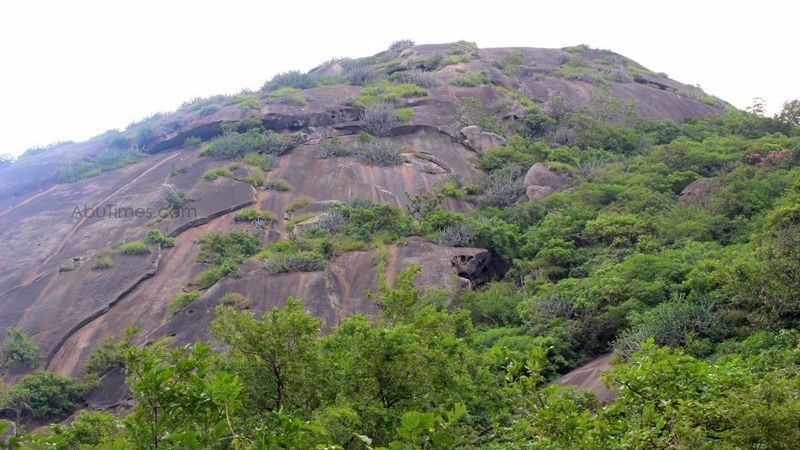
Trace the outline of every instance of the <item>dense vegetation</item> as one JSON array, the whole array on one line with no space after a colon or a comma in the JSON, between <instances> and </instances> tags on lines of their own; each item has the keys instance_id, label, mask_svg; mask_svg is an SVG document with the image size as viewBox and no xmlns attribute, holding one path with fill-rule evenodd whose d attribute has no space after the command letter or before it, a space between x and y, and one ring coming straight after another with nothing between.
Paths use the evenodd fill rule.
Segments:
<instances>
[{"instance_id":1,"label":"dense vegetation","mask_svg":"<svg viewBox=\"0 0 800 450\"><path fill-rule=\"evenodd\" d=\"M788 102L775 118L762 117L757 108L678 123L637 117L634 108L598 89L587 108L578 108L558 96L538 105L527 99L525 116L510 124L477 102L464 101L461 121L507 135L507 145L485 151L473 161L482 173L465 180L450 173L434 190L410 194L406 209L360 200L332 206L314 225L262 248L261 241L243 230L202 235L197 259L209 267L190 283L202 289L232 275L247 258L262 257L268 273L325 270L325 261L351 250L374 250L380 285L372 297L383 313L376 319L352 315L324 334L322 321L305 312L301 299L288 298L284 307L258 314L248 311L251 300L234 292L223 297L209 331L227 350L217 353L205 342L174 349L165 341L135 349L129 339L107 342L91 361L91 376L124 366L136 402L133 412L122 419L104 412L82 412L68 425L54 425L24 439L27 448L147 448L548 449L795 448L800 437L800 234L800 135L797 102ZM385 280L385 246L417 234L442 245L487 247L508 268L499 278L475 290L418 290L414 283L419 266L407 267L390 286ZM435 68L476 57L474 45L458 42L447 54L419 62L419 68L383 78L377 70L410 45L403 40L368 61L343 60L348 82L365 88L350 103L362 106L376 136L401 119L393 102L406 96L420 96L437 84L424 74ZM0 409L10 416L60 417L74 409L79 382L38 371L0 393ZM290 147L278 134L237 121L202 151L215 159L237 159L251 167L269 166ZM546 383L559 375L612 349L618 362L605 379L620 395L603 405L592 393ZM257 101L305 102L302 90L330 81L290 71L267 82L260 93L243 93L235 101L245 109ZM391 165L403 158L381 140L363 134L354 147L343 147L337 137L319 146L321 158L363 154L362 163ZM557 75L601 85L641 70L612 54L599 54L621 71L601 71L572 56ZM520 203L525 171L534 163L543 163L570 179L567 189ZM189 101L184 110L212 114L230 98ZM447 211L440 206L446 196L464 197L477 207L469 212ZM231 218L240 223L273 222L270 214L247 208ZM489 83L486 73L472 72L449 81L458 88ZM198 289L175 296L170 306L175 312L201 296ZM494 64L507 73L515 73L520 56L512 51ZM34 354L21 334L15 345ZM565 51L586 57L587 48L577 47ZM207 172L208 180L228 174ZM150 243L165 237L148 233Z\"/></svg>"}]
</instances>

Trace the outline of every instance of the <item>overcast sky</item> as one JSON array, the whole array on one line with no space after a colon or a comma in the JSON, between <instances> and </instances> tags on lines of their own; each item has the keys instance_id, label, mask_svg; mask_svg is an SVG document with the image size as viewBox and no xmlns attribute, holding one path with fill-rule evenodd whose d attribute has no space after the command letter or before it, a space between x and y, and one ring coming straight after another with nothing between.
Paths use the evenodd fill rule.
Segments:
<instances>
[{"instance_id":1,"label":"overcast sky","mask_svg":"<svg viewBox=\"0 0 800 450\"><path fill-rule=\"evenodd\" d=\"M388 2L318 1L151 1L28 0L3 2L0 11L0 153L17 154L34 145L43 145L60 140L83 140L113 128L123 129L131 122L156 113L174 110L184 101L194 97L238 92L244 87L255 89L276 73L296 69L305 71L332 57L365 57L383 50L396 40L411 39L418 44L474 41L481 47L560 47L583 44L620 53L657 72L664 72L680 82L699 85L707 92L744 109L757 97L765 99L769 115L778 111L784 101L800 97L796 32L800 8L784 0L762 0L757 2L687 1L505 1L456 2L405 0Z\"/></svg>"}]
</instances>

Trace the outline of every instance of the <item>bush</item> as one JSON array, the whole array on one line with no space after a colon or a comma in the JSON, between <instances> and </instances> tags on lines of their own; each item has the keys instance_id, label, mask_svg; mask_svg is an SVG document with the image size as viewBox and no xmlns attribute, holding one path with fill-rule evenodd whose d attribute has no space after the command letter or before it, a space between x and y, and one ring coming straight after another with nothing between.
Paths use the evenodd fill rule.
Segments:
<instances>
[{"instance_id":1,"label":"bush","mask_svg":"<svg viewBox=\"0 0 800 450\"><path fill-rule=\"evenodd\" d=\"M217 104L213 104L202 107L197 113L201 116L207 116L215 113L221 109L221 105Z\"/></svg>"},{"instance_id":2,"label":"bush","mask_svg":"<svg viewBox=\"0 0 800 450\"><path fill-rule=\"evenodd\" d=\"M91 268L94 270L101 270L110 268L114 267L114 262L112 258L113 251L109 248L104 248L98 252L95 256L95 260Z\"/></svg>"},{"instance_id":3,"label":"bush","mask_svg":"<svg viewBox=\"0 0 800 450\"><path fill-rule=\"evenodd\" d=\"M624 359L628 358L632 352L641 350L641 343L651 336L656 344L675 348L688 345L706 338L709 342L719 342L730 336L733 330L724 313L714 302L706 298L691 300L681 297L671 301L663 303L646 313L634 323L633 327L622 333L612 344L614 351Z\"/></svg>"},{"instance_id":4,"label":"bush","mask_svg":"<svg viewBox=\"0 0 800 450\"><path fill-rule=\"evenodd\" d=\"M520 166L506 166L505 168L494 171L491 175L485 191L484 203L489 206L504 207L514 204L521 195L525 193L526 189Z\"/></svg>"},{"instance_id":5,"label":"bush","mask_svg":"<svg viewBox=\"0 0 800 450\"><path fill-rule=\"evenodd\" d=\"M175 238L166 236L159 230L155 229L151 229L146 232L147 241L153 244L159 244L163 247L173 247L175 242Z\"/></svg>"},{"instance_id":6,"label":"bush","mask_svg":"<svg viewBox=\"0 0 800 450\"><path fill-rule=\"evenodd\" d=\"M140 240L136 240L124 244L119 248L118 253L124 255L141 255L150 254L151 252L150 246L145 242Z\"/></svg>"},{"instance_id":7,"label":"bush","mask_svg":"<svg viewBox=\"0 0 800 450\"><path fill-rule=\"evenodd\" d=\"M362 67L356 67L348 73L348 81L351 85L358 86L363 86L369 81L376 78L380 75L377 71L368 67L360 66Z\"/></svg>"},{"instance_id":8,"label":"bush","mask_svg":"<svg viewBox=\"0 0 800 450\"><path fill-rule=\"evenodd\" d=\"M361 115L361 119L364 123L365 129L374 135L383 136L388 136L393 128L400 120L396 113L394 105L388 102L379 102L367 105Z\"/></svg>"},{"instance_id":9,"label":"bush","mask_svg":"<svg viewBox=\"0 0 800 450\"><path fill-rule=\"evenodd\" d=\"M256 187L266 185L266 179L264 174L262 170L258 167L253 167L251 165L248 169L248 175L242 180Z\"/></svg>"},{"instance_id":10,"label":"bush","mask_svg":"<svg viewBox=\"0 0 800 450\"><path fill-rule=\"evenodd\" d=\"M112 370L117 369L122 369L125 365L125 350L132 344L127 340L121 340L111 336L106 336L101 345L93 349L84 368L84 373L97 379Z\"/></svg>"},{"instance_id":11,"label":"bush","mask_svg":"<svg viewBox=\"0 0 800 450\"><path fill-rule=\"evenodd\" d=\"M203 177L203 178L207 180L212 181L216 180L218 178L218 174L215 170L212 170L204 172Z\"/></svg>"},{"instance_id":12,"label":"bush","mask_svg":"<svg viewBox=\"0 0 800 450\"><path fill-rule=\"evenodd\" d=\"M270 92L268 96L268 101L271 102L299 106L305 105L307 100L306 96L301 93L299 89L290 87L284 87L272 92Z\"/></svg>"},{"instance_id":13,"label":"bush","mask_svg":"<svg viewBox=\"0 0 800 450\"><path fill-rule=\"evenodd\" d=\"M72 378L59 376L43 369L39 369L33 373L25 376L9 389L0 405L0 409L15 410L20 416L27 410L35 418L63 417L68 415L78 408L81 403L80 394L86 387Z\"/></svg>"},{"instance_id":14,"label":"bush","mask_svg":"<svg viewBox=\"0 0 800 450\"><path fill-rule=\"evenodd\" d=\"M470 246L475 234L473 227L469 223L464 222L447 227L437 231L434 237L433 242L439 245L451 247L466 247Z\"/></svg>"},{"instance_id":15,"label":"bush","mask_svg":"<svg viewBox=\"0 0 800 450\"><path fill-rule=\"evenodd\" d=\"M341 145L337 135L329 140L324 142L317 147L317 157L322 158L329 158L336 157L347 156L351 153L350 149Z\"/></svg>"},{"instance_id":16,"label":"bush","mask_svg":"<svg viewBox=\"0 0 800 450\"><path fill-rule=\"evenodd\" d=\"M405 162L405 158L401 154L397 145L389 141L374 140L360 144L355 147L354 152L356 160L364 164L371 165L389 166L401 164Z\"/></svg>"},{"instance_id":17,"label":"bush","mask_svg":"<svg viewBox=\"0 0 800 450\"><path fill-rule=\"evenodd\" d=\"M190 147L198 145L202 143L202 138L195 136L191 136L186 138L185 137L183 144L184 147Z\"/></svg>"},{"instance_id":18,"label":"bush","mask_svg":"<svg viewBox=\"0 0 800 450\"><path fill-rule=\"evenodd\" d=\"M324 266L324 260L323 256L313 252L302 252L294 254L280 255L269 258L265 263L265 267L268 273L273 274L285 273L301 271L305 272L318 271L323 270Z\"/></svg>"},{"instance_id":19,"label":"bush","mask_svg":"<svg viewBox=\"0 0 800 450\"><path fill-rule=\"evenodd\" d=\"M242 310L249 309L252 305L252 300L242 294L235 292L224 294L219 301L220 304L231 307L237 310Z\"/></svg>"},{"instance_id":20,"label":"bush","mask_svg":"<svg viewBox=\"0 0 800 450\"><path fill-rule=\"evenodd\" d=\"M38 362L38 348L35 342L20 329L11 327L6 329L6 338L0 345L0 367L7 367L25 365L32 367Z\"/></svg>"},{"instance_id":21,"label":"bush","mask_svg":"<svg viewBox=\"0 0 800 450\"><path fill-rule=\"evenodd\" d=\"M397 72L392 74L389 78L389 80L397 83L410 83L425 88L429 88L441 85L441 82L436 76L418 69L412 69L410 70Z\"/></svg>"},{"instance_id":22,"label":"bush","mask_svg":"<svg viewBox=\"0 0 800 450\"><path fill-rule=\"evenodd\" d=\"M168 306L173 315L178 313L182 309L187 306L200 297L201 293L199 290L191 290L193 291L183 292L179 294L174 297L169 301Z\"/></svg>"},{"instance_id":23,"label":"bush","mask_svg":"<svg viewBox=\"0 0 800 450\"><path fill-rule=\"evenodd\" d=\"M264 188L269 190L284 191L289 191L294 188L292 184L285 180L280 178L274 178L272 179L267 179L264 185Z\"/></svg>"},{"instance_id":24,"label":"bush","mask_svg":"<svg viewBox=\"0 0 800 450\"><path fill-rule=\"evenodd\" d=\"M291 212L295 211L314 202L316 200L309 196L303 195L296 198L289 203L286 207L286 211Z\"/></svg>"},{"instance_id":25,"label":"bush","mask_svg":"<svg viewBox=\"0 0 800 450\"><path fill-rule=\"evenodd\" d=\"M78 267L77 263L71 262L70 263L66 263L59 265L59 269L58 267L59 272L68 272L76 270Z\"/></svg>"},{"instance_id":26,"label":"bush","mask_svg":"<svg viewBox=\"0 0 800 450\"><path fill-rule=\"evenodd\" d=\"M138 147L120 148L111 147L102 149L83 159L77 162L67 161L62 167L58 174L58 181L61 183L74 182L87 178L93 177L105 172L126 166L140 161L148 155Z\"/></svg>"},{"instance_id":27,"label":"bush","mask_svg":"<svg viewBox=\"0 0 800 450\"><path fill-rule=\"evenodd\" d=\"M296 70L290 71L276 74L273 78L262 86L261 91L266 92L272 92L285 87L300 89L307 89L315 86L315 80L309 75Z\"/></svg>"},{"instance_id":28,"label":"bush","mask_svg":"<svg viewBox=\"0 0 800 450\"><path fill-rule=\"evenodd\" d=\"M279 156L289 149L289 145L285 141L283 136L270 130L261 133L256 129L252 129L243 133L235 131L229 132L216 139L207 147L200 151L200 156L208 155L216 159L232 159L243 156L248 153L253 152L262 152L276 156Z\"/></svg>"},{"instance_id":29,"label":"bush","mask_svg":"<svg viewBox=\"0 0 800 450\"><path fill-rule=\"evenodd\" d=\"M320 215L317 225L331 234L335 234L343 231L344 227L347 222L347 218L343 212L339 210L331 210Z\"/></svg>"},{"instance_id":30,"label":"bush","mask_svg":"<svg viewBox=\"0 0 800 450\"><path fill-rule=\"evenodd\" d=\"M188 284L194 286L208 287L212 286L224 277L224 275L221 269L217 267L213 267L208 269L207 269L202 272L194 277Z\"/></svg>"},{"instance_id":31,"label":"bush","mask_svg":"<svg viewBox=\"0 0 800 450\"><path fill-rule=\"evenodd\" d=\"M255 209L251 208L245 208L235 214L233 220L236 222L254 222L260 220L265 220L269 222L273 222L277 220L276 216L270 211L259 211Z\"/></svg>"},{"instance_id":32,"label":"bush","mask_svg":"<svg viewBox=\"0 0 800 450\"><path fill-rule=\"evenodd\" d=\"M488 71L475 71L463 76L454 77L448 82L452 85L460 87L475 87L479 86L483 84L488 84L490 80Z\"/></svg>"}]
</instances>

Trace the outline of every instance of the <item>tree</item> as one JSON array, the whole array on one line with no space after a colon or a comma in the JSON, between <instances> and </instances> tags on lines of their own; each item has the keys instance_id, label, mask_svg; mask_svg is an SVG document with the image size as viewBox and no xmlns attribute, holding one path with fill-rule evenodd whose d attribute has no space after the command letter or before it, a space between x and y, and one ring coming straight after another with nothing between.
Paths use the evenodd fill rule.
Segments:
<instances>
[{"instance_id":1,"label":"tree","mask_svg":"<svg viewBox=\"0 0 800 450\"><path fill-rule=\"evenodd\" d=\"M788 124L795 125L800 125L800 100L795 99L793 100L784 102L781 110L775 117L775 119Z\"/></svg>"},{"instance_id":2,"label":"tree","mask_svg":"<svg viewBox=\"0 0 800 450\"><path fill-rule=\"evenodd\" d=\"M38 348L35 342L29 337L20 328L8 328L6 331L6 338L0 345L0 366L8 367L26 364L32 367L38 362Z\"/></svg>"},{"instance_id":3,"label":"tree","mask_svg":"<svg viewBox=\"0 0 800 450\"><path fill-rule=\"evenodd\" d=\"M9 410L15 413L17 421L24 415L28 413L37 418L62 417L67 415L79 407L81 403L80 393L87 387L73 378L59 376L43 369L40 369L30 374L25 376L5 392L0 399L0 410Z\"/></svg>"},{"instance_id":4,"label":"tree","mask_svg":"<svg viewBox=\"0 0 800 450\"><path fill-rule=\"evenodd\" d=\"M238 311L221 305L217 309L218 317L211 322L210 328L213 335L230 345L234 365L242 377L246 388L245 392L253 406L272 411L279 411L285 406L303 407L301 401L293 398L295 391L302 390L303 385L307 380L301 375L304 367L308 366L315 357L317 344L316 338L322 326L322 320L314 317L308 312L303 310L303 302L295 298L289 297L284 308L274 308L269 312L264 313L261 319L257 319L250 311Z\"/></svg>"}]
</instances>

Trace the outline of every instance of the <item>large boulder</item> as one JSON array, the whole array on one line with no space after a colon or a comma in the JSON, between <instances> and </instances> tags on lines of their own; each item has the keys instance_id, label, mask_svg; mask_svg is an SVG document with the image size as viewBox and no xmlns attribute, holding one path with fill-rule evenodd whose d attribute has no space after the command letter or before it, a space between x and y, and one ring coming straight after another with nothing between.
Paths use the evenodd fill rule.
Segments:
<instances>
[{"instance_id":1,"label":"large boulder","mask_svg":"<svg viewBox=\"0 0 800 450\"><path fill-rule=\"evenodd\" d=\"M526 196L529 201L540 196L547 195L563 187L567 183L568 179L567 175L561 172L554 170L548 165L541 163L537 163L532 166L525 175L524 180L526 187Z\"/></svg>"},{"instance_id":2,"label":"large boulder","mask_svg":"<svg viewBox=\"0 0 800 450\"><path fill-rule=\"evenodd\" d=\"M488 149L505 145L506 141L503 137L495 133L483 131L481 128L475 125L471 125L463 128L460 130L460 134L463 139L463 144L468 147L477 152L481 152Z\"/></svg>"}]
</instances>

